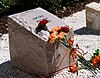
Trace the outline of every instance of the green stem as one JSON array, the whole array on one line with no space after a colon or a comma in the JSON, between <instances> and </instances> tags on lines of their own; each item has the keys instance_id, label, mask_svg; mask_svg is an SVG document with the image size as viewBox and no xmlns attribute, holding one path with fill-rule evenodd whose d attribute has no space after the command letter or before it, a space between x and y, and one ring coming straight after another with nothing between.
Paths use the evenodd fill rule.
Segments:
<instances>
[{"instance_id":1,"label":"green stem","mask_svg":"<svg viewBox=\"0 0 100 78\"><path fill-rule=\"evenodd\" d=\"M96 71L95 73L96 68L92 65L91 64L91 63L87 61L87 60L82 57L79 57L78 61L82 63L85 67L93 73L96 74Z\"/></svg>"},{"instance_id":2,"label":"green stem","mask_svg":"<svg viewBox=\"0 0 100 78\"><path fill-rule=\"evenodd\" d=\"M69 45L68 45L63 41L61 41L62 44L69 48L70 48Z\"/></svg>"}]
</instances>

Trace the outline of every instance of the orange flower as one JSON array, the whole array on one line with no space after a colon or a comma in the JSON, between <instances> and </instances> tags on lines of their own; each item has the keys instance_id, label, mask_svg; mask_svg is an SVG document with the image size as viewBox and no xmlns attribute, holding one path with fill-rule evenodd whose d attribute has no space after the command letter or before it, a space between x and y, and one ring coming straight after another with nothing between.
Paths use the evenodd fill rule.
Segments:
<instances>
[{"instance_id":1,"label":"orange flower","mask_svg":"<svg viewBox=\"0 0 100 78\"><path fill-rule=\"evenodd\" d=\"M71 47L73 46L74 40L71 38L70 39L69 37L68 42Z\"/></svg>"},{"instance_id":2,"label":"orange flower","mask_svg":"<svg viewBox=\"0 0 100 78\"><path fill-rule=\"evenodd\" d=\"M65 34L64 32L60 32L57 36L59 40L63 39Z\"/></svg>"},{"instance_id":3,"label":"orange flower","mask_svg":"<svg viewBox=\"0 0 100 78\"><path fill-rule=\"evenodd\" d=\"M51 35L50 33L49 40L50 38L49 42L52 43L57 39L57 36L58 32L53 32Z\"/></svg>"},{"instance_id":4,"label":"orange flower","mask_svg":"<svg viewBox=\"0 0 100 78\"><path fill-rule=\"evenodd\" d=\"M55 39L56 38L53 38L49 40L49 44L50 42L51 44L54 43Z\"/></svg>"},{"instance_id":5,"label":"orange flower","mask_svg":"<svg viewBox=\"0 0 100 78\"><path fill-rule=\"evenodd\" d=\"M60 40L64 38L65 33L69 31L69 28L67 27L63 27L57 26L51 30L51 35L49 37L49 42L52 43L56 40L55 39L59 38L58 39Z\"/></svg>"},{"instance_id":6,"label":"orange flower","mask_svg":"<svg viewBox=\"0 0 100 78\"><path fill-rule=\"evenodd\" d=\"M70 72L74 73L78 71L77 65L75 64L69 67Z\"/></svg>"},{"instance_id":7,"label":"orange flower","mask_svg":"<svg viewBox=\"0 0 100 78\"><path fill-rule=\"evenodd\" d=\"M52 32L56 32L62 29L61 28L60 26L57 26L50 31Z\"/></svg>"},{"instance_id":8,"label":"orange flower","mask_svg":"<svg viewBox=\"0 0 100 78\"><path fill-rule=\"evenodd\" d=\"M92 64L94 65L98 65L97 64L100 60L100 58L97 56L95 56L92 60Z\"/></svg>"},{"instance_id":9,"label":"orange flower","mask_svg":"<svg viewBox=\"0 0 100 78\"><path fill-rule=\"evenodd\" d=\"M95 57L97 62L99 62L100 60L100 58L97 56Z\"/></svg>"},{"instance_id":10,"label":"orange flower","mask_svg":"<svg viewBox=\"0 0 100 78\"><path fill-rule=\"evenodd\" d=\"M100 54L98 56L100 61Z\"/></svg>"}]
</instances>

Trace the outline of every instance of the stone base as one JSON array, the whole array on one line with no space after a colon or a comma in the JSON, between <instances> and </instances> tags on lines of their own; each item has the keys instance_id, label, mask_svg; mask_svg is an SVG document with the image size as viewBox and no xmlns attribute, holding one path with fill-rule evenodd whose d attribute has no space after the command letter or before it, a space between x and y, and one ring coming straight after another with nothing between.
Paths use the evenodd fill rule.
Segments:
<instances>
[{"instance_id":1,"label":"stone base","mask_svg":"<svg viewBox=\"0 0 100 78\"><path fill-rule=\"evenodd\" d=\"M48 32L41 31L40 34L36 34L35 31L34 31L38 24L38 22L37 21L41 19L39 18L49 18L47 19L51 21L50 22L48 28L50 30L56 26L57 26L56 24L60 25L60 26L64 24L64 22L60 19L52 14L40 8L35 9L31 10L16 14L9 16L8 20L9 30L9 40L10 52L12 65L24 71L26 71L30 73L39 74L43 74L48 75L53 72L54 72L57 67L61 61L61 60L67 50L68 52L68 53L62 64L59 69L63 68L64 67L68 66L68 63L69 49L67 48L59 42L56 42L53 44L48 43ZM73 30L72 30L68 33L68 38L69 36L73 37ZM37 18L39 19L36 19Z\"/></svg>"}]
</instances>

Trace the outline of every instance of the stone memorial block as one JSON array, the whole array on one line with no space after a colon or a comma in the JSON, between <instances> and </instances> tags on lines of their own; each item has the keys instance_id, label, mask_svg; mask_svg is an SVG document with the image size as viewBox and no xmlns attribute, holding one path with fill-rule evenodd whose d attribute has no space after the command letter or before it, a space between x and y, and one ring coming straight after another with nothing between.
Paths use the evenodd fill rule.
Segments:
<instances>
[{"instance_id":1,"label":"stone memorial block","mask_svg":"<svg viewBox=\"0 0 100 78\"><path fill-rule=\"evenodd\" d=\"M88 4L85 6L86 10L86 20L87 28L90 29L96 30L100 30L100 4L95 2L91 2L93 3Z\"/></svg>"},{"instance_id":2,"label":"stone memorial block","mask_svg":"<svg viewBox=\"0 0 100 78\"><path fill-rule=\"evenodd\" d=\"M35 9L29 10L24 12L15 14L8 16L9 34L9 40L10 52L12 65L22 70L29 72L29 73L42 74L48 75L54 71L56 71L55 70L61 61L61 60L63 56L66 51L69 51L69 49L67 48L59 42L55 42L54 44L50 44L48 41L49 34L48 32L43 30L37 34L36 34L35 30L38 25L39 21L43 19L45 19L49 20L49 23L47 23L47 28L50 30L56 26L65 26L65 23L60 19L54 15L48 12L41 8L37 8ZM69 66L68 65L68 57L69 53L68 53L65 58L59 69L63 67ZM71 31L67 35L73 37L73 31Z\"/></svg>"}]
</instances>

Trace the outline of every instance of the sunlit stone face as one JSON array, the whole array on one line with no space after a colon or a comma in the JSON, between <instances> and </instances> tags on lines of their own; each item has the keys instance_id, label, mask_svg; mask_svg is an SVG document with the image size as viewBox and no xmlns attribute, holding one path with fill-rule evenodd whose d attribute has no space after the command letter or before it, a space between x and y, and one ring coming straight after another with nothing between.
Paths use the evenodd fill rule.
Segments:
<instances>
[{"instance_id":1,"label":"sunlit stone face","mask_svg":"<svg viewBox=\"0 0 100 78\"><path fill-rule=\"evenodd\" d=\"M93 2L91 3L86 5L86 22L88 29L99 30L100 30L100 4L98 3Z\"/></svg>"}]
</instances>

